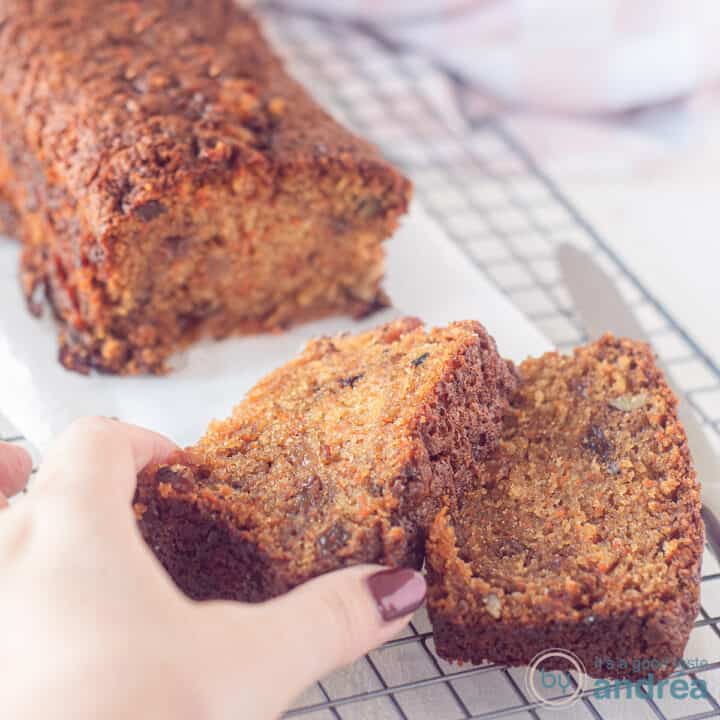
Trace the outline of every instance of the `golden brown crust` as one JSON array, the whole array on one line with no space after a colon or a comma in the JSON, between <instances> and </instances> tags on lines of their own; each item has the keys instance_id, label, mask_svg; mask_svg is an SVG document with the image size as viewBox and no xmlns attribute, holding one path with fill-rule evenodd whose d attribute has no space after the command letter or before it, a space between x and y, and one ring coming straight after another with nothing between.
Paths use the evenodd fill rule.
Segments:
<instances>
[{"instance_id":1,"label":"golden brown crust","mask_svg":"<svg viewBox=\"0 0 720 720\"><path fill-rule=\"evenodd\" d=\"M452 504L456 487L468 484L474 463L496 444L506 398L514 386L514 375L483 328L475 322L458 323L426 332L418 320L404 319L360 335L316 340L297 358L259 382L228 420L212 423L204 439L167 465L147 471L140 477L136 508L145 538L182 589L192 597L258 600L280 593L322 572L361 562L421 567L427 524L442 505Z\"/></svg>"},{"instance_id":2,"label":"golden brown crust","mask_svg":"<svg viewBox=\"0 0 720 720\"><path fill-rule=\"evenodd\" d=\"M657 367L648 345L607 336L567 357L552 353L519 366L520 386L505 420L502 440L495 455L478 465L478 486L464 497L461 513L440 513L432 526L427 558L430 577L429 606L439 654L451 659L525 664L538 652L553 646L576 652L592 674L637 677L648 674L648 665L635 669L643 659L665 665L653 669L656 678L667 674L681 656L698 609L703 534L699 492L685 434L676 416L677 401ZM625 664L625 669L598 668L601 659Z\"/></svg>"},{"instance_id":3,"label":"golden brown crust","mask_svg":"<svg viewBox=\"0 0 720 720\"><path fill-rule=\"evenodd\" d=\"M127 2L0 0L0 186L18 211L24 244L23 281L29 299L43 287L64 327L63 358L78 370L96 367L114 372L162 372L168 354L204 333L220 337L233 332L280 329L297 320L334 312L361 314L378 303L382 264L381 242L393 231L410 198L410 183L381 159L374 147L337 125L286 72L263 38L254 20L230 0L154 0Z\"/></svg>"}]
</instances>

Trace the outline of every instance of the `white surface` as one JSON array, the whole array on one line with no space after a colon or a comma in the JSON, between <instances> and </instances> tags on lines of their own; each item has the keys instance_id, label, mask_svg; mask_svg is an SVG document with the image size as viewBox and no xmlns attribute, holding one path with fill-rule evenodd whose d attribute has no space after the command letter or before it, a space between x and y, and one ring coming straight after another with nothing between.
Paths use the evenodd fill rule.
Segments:
<instances>
[{"instance_id":1,"label":"white surface","mask_svg":"<svg viewBox=\"0 0 720 720\"><path fill-rule=\"evenodd\" d=\"M591 121L534 115L517 115L509 122L517 135L637 277L716 363L720 365L720 333L717 320L718 272L720 265L720 244L717 239L720 162L720 89L715 88L688 102L654 110L620 121L599 120Z\"/></svg>"},{"instance_id":2,"label":"white surface","mask_svg":"<svg viewBox=\"0 0 720 720\"><path fill-rule=\"evenodd\" d=\"M57 328L47 312L42 320L33 319L27 311L17 283L18 245L6 242L0 245L0 369L3 379L2 412L41 452L55 434L78 416L98 413L142 425L166 434L182 445L194 442L204 431L209 419L225 417L254 383L267 372L291 358L309 337L372 327L398 312L392 310L359 323L347 318L335 318L302 326L286 334L235 338L218 343L208 342L194 347L178 360L179 370L167 377L122 378L98 375L86 377L66 371L57 363ZM516 360L549 349L549 342L467 262L437 224L416 203L401 230L388 245L388 272L386 287L395 304L403 313L421 316L431 326L461 319L480 319L496 339L503 354Z\"/></svg>"}]
</instances>

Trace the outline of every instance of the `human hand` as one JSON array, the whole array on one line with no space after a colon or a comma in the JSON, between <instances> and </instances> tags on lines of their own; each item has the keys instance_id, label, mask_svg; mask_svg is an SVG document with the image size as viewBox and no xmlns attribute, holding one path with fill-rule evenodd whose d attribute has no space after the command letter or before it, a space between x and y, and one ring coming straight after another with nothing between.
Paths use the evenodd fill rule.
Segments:
<instances>
[{"instance_id":1,"label":"human hand","mask_svg":"<svg viewBox=\"0 0 720 720\"><path fill-rule=\"evenodd\" d=\"M28 498L0 512L0 616L4 620L0 656L3 716L21 719L86 718L260 719L277 717L306 686L397 634L423 599L426 587L422 576L410 570L383 571L377 566L359 566L325 575L278 599L255 605L224 602L193 603L178 591L140 537L130 505L138 472L150 462L160 462L176 448L169 440L145 430L106 419L88 419L76 422L56 443L40 470ZM18 473L2 471L0 490L13 492Z\"/></svg>"},{"instance_id":2,"label":"human hand","mask_svg":"<svg viewBox=\"0 0 720 720\"><path fill-rule=\"evenodd\" d=\"M18 493L25 487L32 468L32 460L26 451L20 447L8 443L0 442L0 510L8 506L8 498Z\"/></svg>"}]
</instances>

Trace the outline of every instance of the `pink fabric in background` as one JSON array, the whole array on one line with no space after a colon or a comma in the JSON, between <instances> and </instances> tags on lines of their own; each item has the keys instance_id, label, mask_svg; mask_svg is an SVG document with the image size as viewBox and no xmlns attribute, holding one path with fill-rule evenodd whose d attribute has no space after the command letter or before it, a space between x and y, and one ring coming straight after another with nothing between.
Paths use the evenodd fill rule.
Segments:
<instances>
[{"instance_id":1,"label":"pink fabric in background","mask_svg":"<svg viewBox=\"0 0 720 720\"><path fill-rule=\"evenodd\" d=\"M288 4L372 22L385 35L435 57L509 106L579 113L614 113L671 100L691 93L701 85L720 76L720 0L414 0L290 0Z\"/></svg>"}]
</instances>

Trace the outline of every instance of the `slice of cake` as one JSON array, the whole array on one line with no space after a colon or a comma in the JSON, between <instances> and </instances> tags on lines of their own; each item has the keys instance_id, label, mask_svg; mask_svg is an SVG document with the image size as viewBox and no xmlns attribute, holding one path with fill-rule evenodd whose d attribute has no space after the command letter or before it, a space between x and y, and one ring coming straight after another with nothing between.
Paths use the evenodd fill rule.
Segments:
<instances>
[{"instance_id":1,"label":"slice of cake","mask_svg":"<svg viewBox=\"0 0 720 720\"><path fill-rule=\"evenodd\" d=\"M494 342L477 322L460 322L426 332L418 320L405 318L360 335L313 340L301 355L260 382L227 420L213 423L202 441L165 465L147 470L139 479L135 508L144 537L182 590L195 599L218 598L258 601L281 593L314 576L347 565L365 562L421 567L427 526L442 505L451 504L456 487L468 484L475 464L496 447L506 400L516 381L511 367L498 356Z\"/></svg>"},{"instance_id":2,"label":"slice of cake","mask_svg":"<svg viewBox=\"0 0 720 720\"><path fill-rule=\"evenodd\" d=\"M170 354L200 337L281 330L295 323L329 314L362 315L386 303L381 287L384 264L382 243L396 227L410 200L410 183L382 159L377 150L336 123L285 70L249 14L231 0L144 0L140 2L99 2L95 0L0 0L0 195L12 204L23 244L22 280L31 308L37 311L46 297L62 325L60 358L67 368L129 374L165 372Z\"/></svg>"},{"instance_id":3,"label":"slice of cake","mask_svg":"<svg viewBox=\"0 0 720 720\"><path fill-rule=\"evenodd\" d=\"M526 664L540 651L554 647L575 652L591 675L636 678L653 673L656 678L667 674L681 656L698 609L703 530L700 514L700 496L684 432L676 416L676 401L646 345L607 336L567 357L554 353L524 362L519 369L520 385L505 420L498 451L477 465L477 486L463 498L461 509L441 511L431 529L427 559L430 583L428 600L438 653L447 659L480 662L488 660L511 665Z\"/></svg>"}]
</instances>

